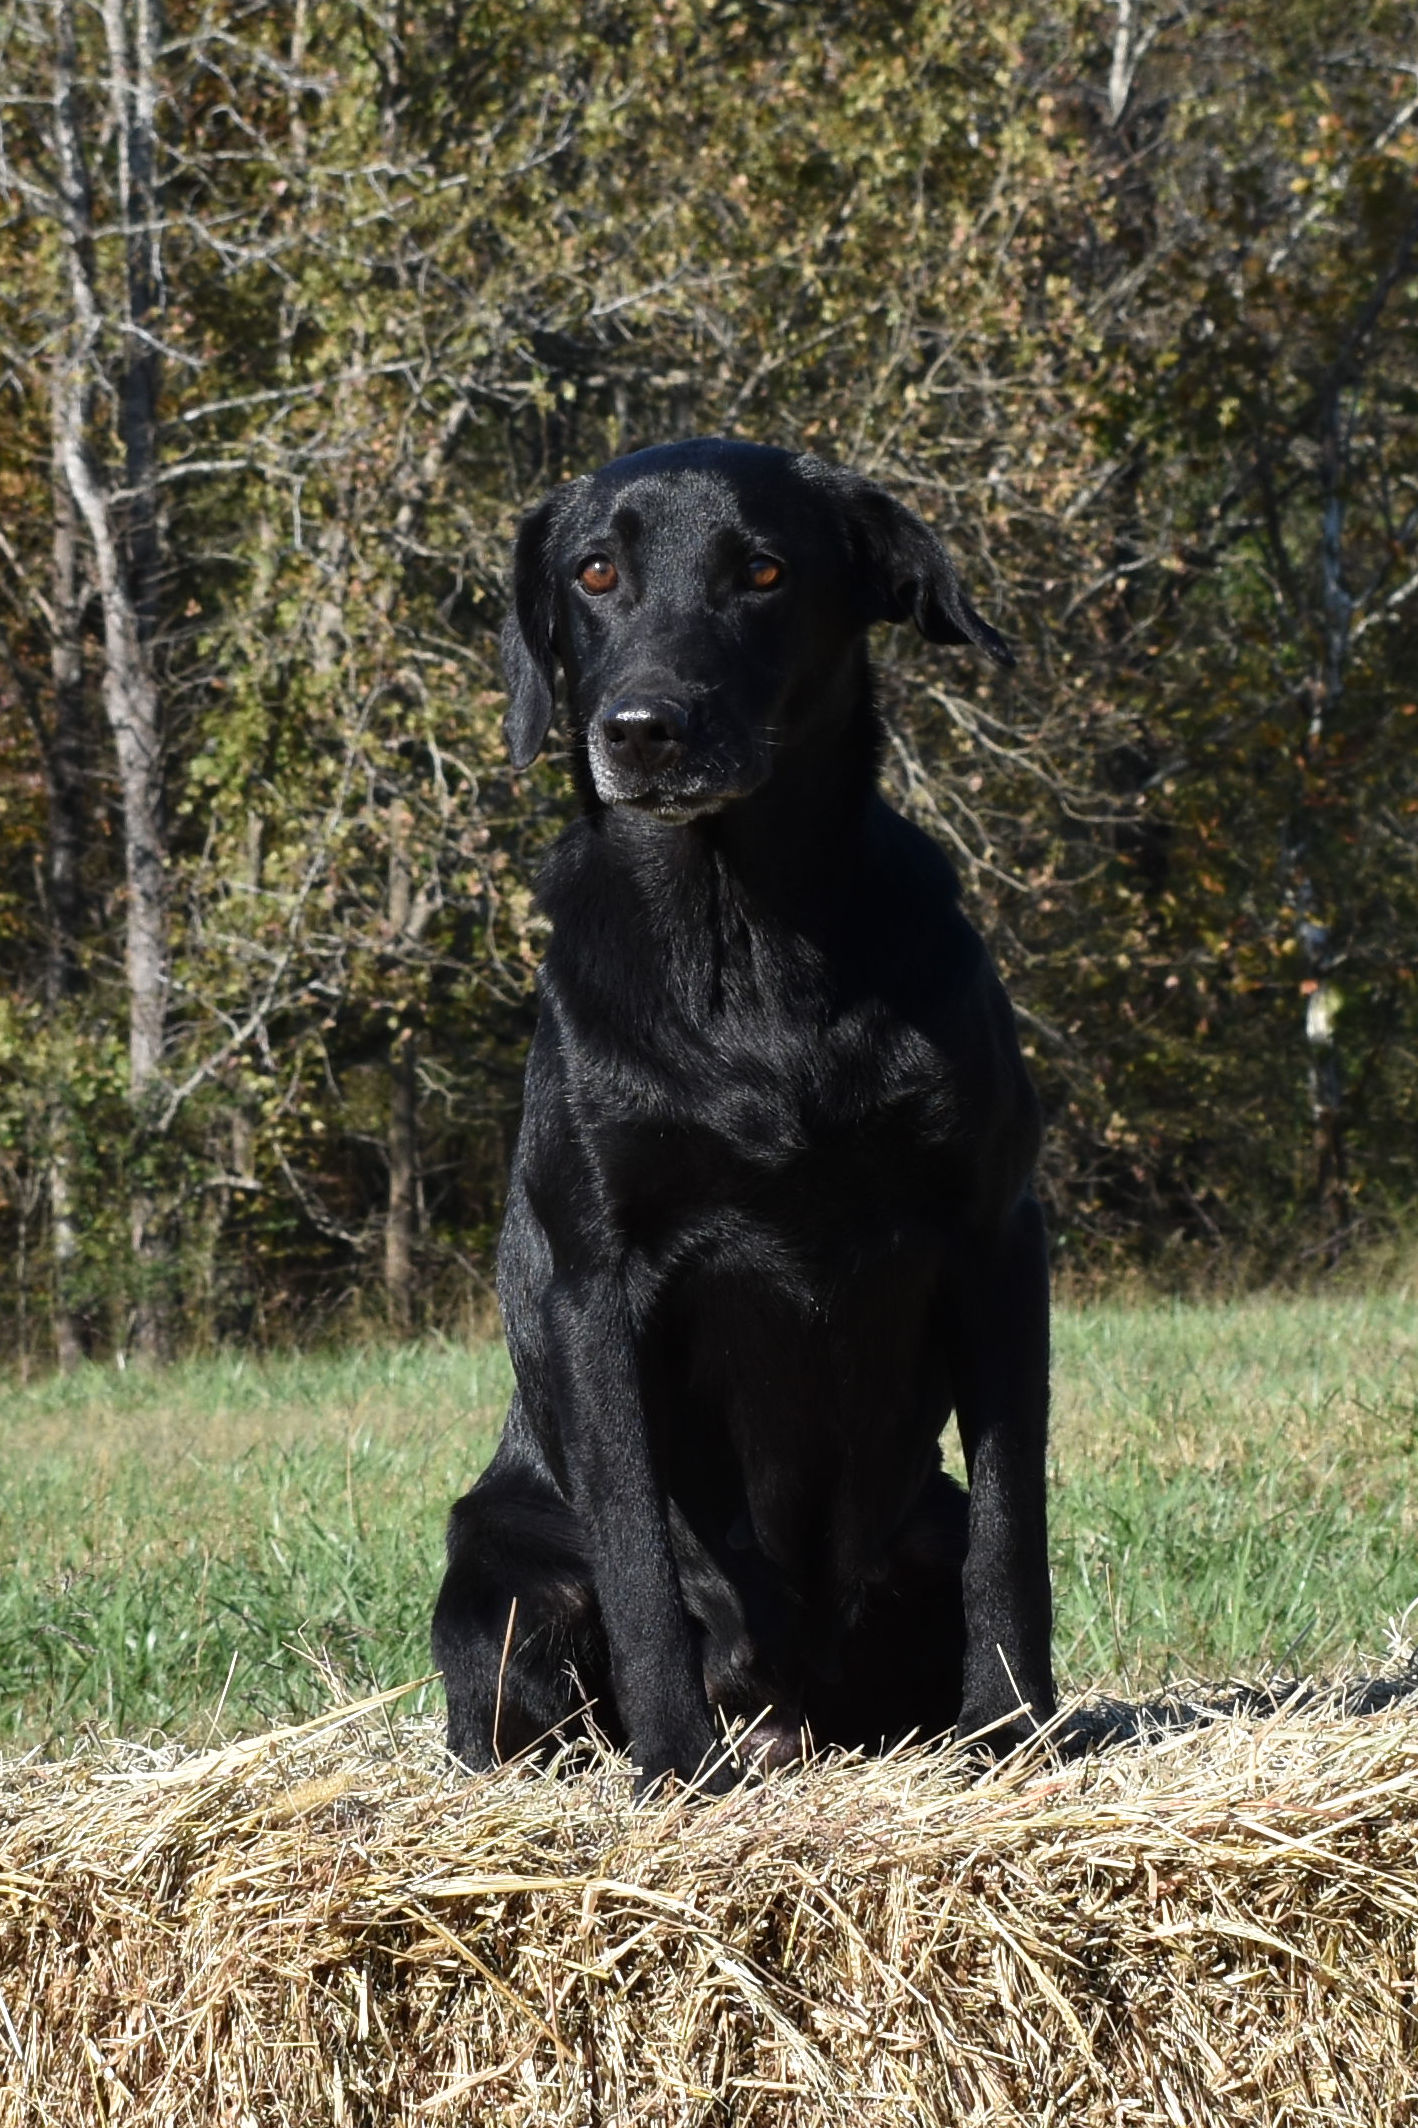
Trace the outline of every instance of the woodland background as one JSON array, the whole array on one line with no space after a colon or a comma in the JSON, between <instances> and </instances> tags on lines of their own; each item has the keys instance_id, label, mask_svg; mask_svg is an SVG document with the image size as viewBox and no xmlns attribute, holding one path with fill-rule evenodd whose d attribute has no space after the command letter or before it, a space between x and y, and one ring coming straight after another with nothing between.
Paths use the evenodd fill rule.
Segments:
<instances>
[{"instance_id":1,"label":"woodland background","mask_svg":"<svg viewBox=\"0 0 1418 2128\"><path fill-rule=\"evenodd\" d=\"M877 476L940 528L974 599L1021 650L1008 676L888 632L877 645L893 795L950 847L1011 986L1051 1124L1042 1178L1059 1264L1080 1278L1261 1279L1327 1271L1412 1233L1418 1182L1418 52L1410 7L1296 0L798 4L340 0L7 0L0 25L0 1343L22 1368L106 1354L458 1324L483 1315L540 942L531 879L570 802L556 757L515 778L501 756L496 638L516 517L550 483L640 443L709 430L815 449Z\"/></svg>"}]
</instances>

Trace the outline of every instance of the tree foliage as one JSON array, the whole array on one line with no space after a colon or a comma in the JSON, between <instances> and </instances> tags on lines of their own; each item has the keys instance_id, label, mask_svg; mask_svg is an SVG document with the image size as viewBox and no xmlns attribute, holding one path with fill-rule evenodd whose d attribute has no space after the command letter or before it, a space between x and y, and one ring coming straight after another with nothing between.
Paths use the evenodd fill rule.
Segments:
<instances>
[{"instance_id":1,"label":"tree foliage","mask_svg":"<svg viewBox=\"0 0 1418 2128\"><path fill-rule=\"evenodd\" d=\"M1418 742L1418 76L1406 9L1144 4L791 6L784 0L333 5L108 1L96 11L15 0L4 9L0 426L0 1174L16 1339L38 1354L141 1341L145 1322L189 1340L337 1315L382 1283L395 1324L447 1318L483 1291L532 1002L535 857L569 803L558 761L515 779L500 757L495 636L516 515L544 486L643 441L716 430L817 450L881 478L941 529L974 596L1022 648L1014 675L989 674L893 635L877 646L895 795L951 847L1012 985L1052 1122L1044 1181L1064 1262L1323 1261L1414 1204ZM145 1006L133 984L135 786L111 707L123 645L102 562L106 524L155 705L161 983ZM156 1062L139 1087L133 1029L157 1010Z\"/></svg>"}]
</instances>

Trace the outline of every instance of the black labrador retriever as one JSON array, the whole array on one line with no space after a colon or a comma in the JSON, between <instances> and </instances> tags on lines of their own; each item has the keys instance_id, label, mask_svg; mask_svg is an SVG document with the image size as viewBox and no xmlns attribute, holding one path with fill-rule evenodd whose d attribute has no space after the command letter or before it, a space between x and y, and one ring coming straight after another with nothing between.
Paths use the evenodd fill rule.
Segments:
<instances>
[{"instance_id":1,"label":"black labrador retriever","mask_svg":"<svg viewBox=\"0 0 1418 2128\"><path fill-rule=\"evenodd\" d=\"M571 1731L585 1715L633 1756L642 1790L669 1774L719 1787L736 1777L714 1715L754 1725L744 1750L781 1762L808 1741L876 1749L902 1736L989 1731L992 1748L1010 1747L1053 1712L1045 1509L1048 1306L1044 1231L1030 1185L1040 1123L1007 1000L940 849L887 805L875 787L881 741L864 640L872 622L910 618L932 643L971 643L1009 663L1008 646L965 600L944 549L919 519L866 479L785 450L703 439L636 452L551 494L523 523L515 551L515 610L504 631L510 757L525 767L546 741L561 667L582 816L554 845L539 890L551 928L499 1261L500 1293L517 1386L495 1459L452 1513L433 1647L447 1685L450 1751L475 1768ZM939 1435L954 1408L970 1477L968 1496L942 1471Z\"/></svg>"}]
</instances>

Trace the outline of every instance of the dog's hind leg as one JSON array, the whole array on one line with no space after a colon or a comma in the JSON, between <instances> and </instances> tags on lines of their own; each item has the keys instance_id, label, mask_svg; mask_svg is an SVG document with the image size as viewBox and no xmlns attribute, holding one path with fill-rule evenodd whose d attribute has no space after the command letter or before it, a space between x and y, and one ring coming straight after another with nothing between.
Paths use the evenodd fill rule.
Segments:
<instances>
[{"instance_id":1,"label":"dog's hind leg","mask_svg":"<svg viewBox=\"0 0 1418 2128\"><path fill-rule=\"evenodd\" d=\"M740 1733L735 1748L735 1759L764 1766L790 1764L802 1755L802 1721L798 1693L787 1690L751 1634L742 1589L716 1564L705 1545L696 1537L681 1511L671 1502L669 1521L686 1612L702 1665L706 1697L720 1719Z\"/></svg>"},{"instance_id":2,"label":"dog's hind leg","mask_svg":"<svg viewBox=\"0 0 1418 2128\"><path fill-rule=\"evenodd\" d=\"M453 1506L448 1533L448 1563L433 1621L433 1654L444 1676L448 1706L448 1749L469 1768L482 1769L539 1746L549 1749L566 1736L586 1732L587 1716L615 1744L623 1742L611 1694L604 1635L576 1522L547 1479L532 1468L499 1455L471 1491Z\"/></svg>"}]
</instances>

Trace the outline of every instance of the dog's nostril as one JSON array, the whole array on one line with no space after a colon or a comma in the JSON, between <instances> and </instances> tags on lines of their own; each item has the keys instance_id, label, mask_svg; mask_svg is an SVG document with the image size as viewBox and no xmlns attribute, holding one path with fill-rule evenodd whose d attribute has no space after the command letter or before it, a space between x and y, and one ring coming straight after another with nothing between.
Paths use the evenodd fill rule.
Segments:
<instances>
[{"instance_id":1,"label":"dog's nostril","mask_svg":"<svg viewBox=\"0 0 1418 2128\"><path fill-rule=\"evenodd\" d=\"M630 703L616 704L602 715L601 728L606 743L613 753L643 760L663 759L683 745L686 734L686 723L683 713L673 704Z\"/></svg>"},{"instance_id":2,"label":"dog's nostril","mask_svg":"<svg viewBox=\"0 0 1418 2128\"><path fill-rule=\"evenodd\" d=\"M665 719L647 716L621 716L607 719L605 725L606 735L612 746L638 742L662 743L673 740L674 735Z\"/></svg>"}]
</instances>

